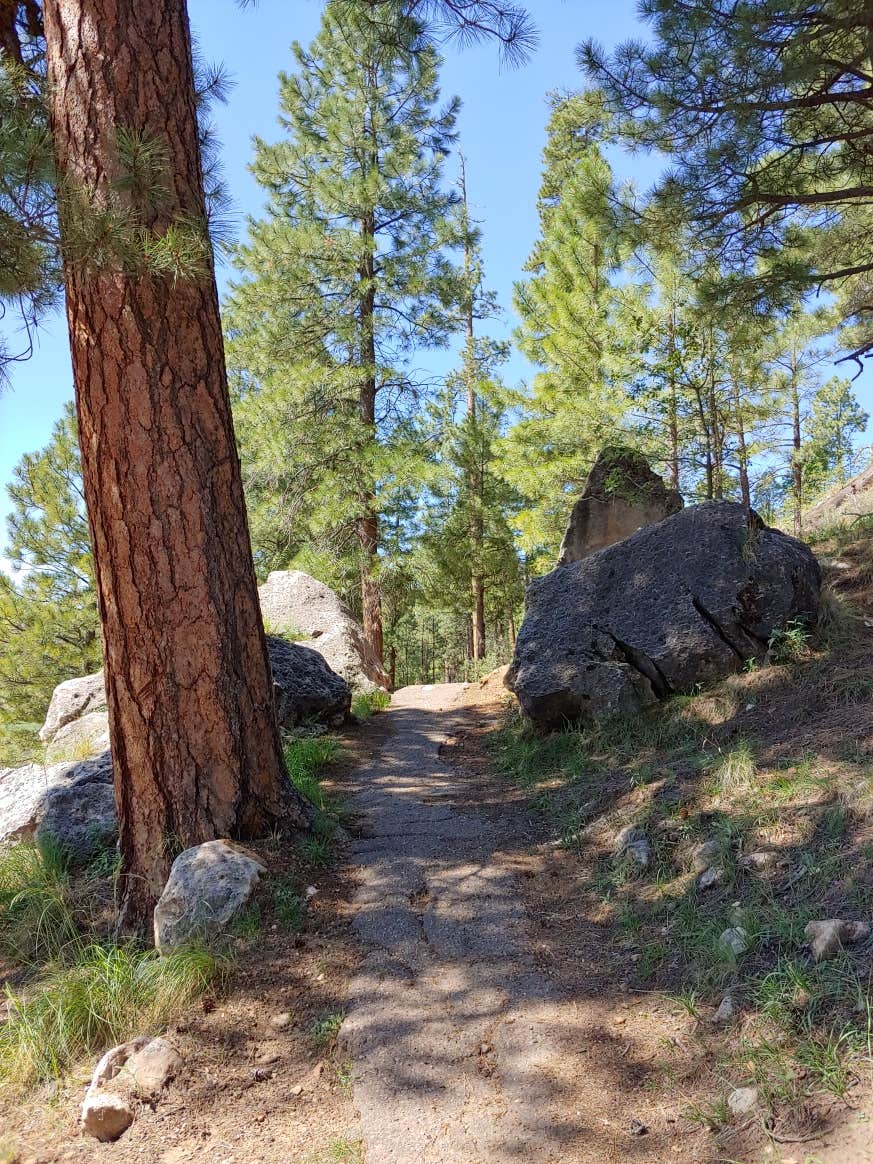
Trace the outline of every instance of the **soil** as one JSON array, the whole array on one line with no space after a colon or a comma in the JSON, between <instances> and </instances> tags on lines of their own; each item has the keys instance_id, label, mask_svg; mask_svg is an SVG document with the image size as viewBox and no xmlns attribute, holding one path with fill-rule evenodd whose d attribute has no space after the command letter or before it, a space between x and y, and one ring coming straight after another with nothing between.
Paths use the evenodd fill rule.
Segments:
<instances>
[{"instance_id":1,"label":"soil","mask_svg":"<svg viewBox=\"0 0 873 1164\"><path fill-rule=\"evenodd\" d=\"M485 741L505 716L505 696L497 676L477 685L407 689L397 694L393 708L348 735L345 760L330 772L328 785L348 797L350 843L329 870L306 868L278 841L264 851L273 874L291 873L317 888L302 935L282 930L265 903L260 933L239 940L238 965L230 991L205 1003L169 1032L187 1066L154 1109L144 1108L120 1142L104 1146L84 1136L75 1125L90 1063L77 1076L18 1105L0 1106L0 1131L12 1136L22 1162L87 1161L240 1164L541 1164L696 1163L712 1161L851 1164L872 1160L868 1100L856 1092L847 1104L832 1102L824 1133L766 1132L754 1114L716 1135L686 1113L711 1099L714 1081L706 1023L682 1011L670 998L669 975L653 989L640 986L631 955L612 924L593 910L581 887L584 855L557 847L546 819L531 809L525 793L494 774ZM269 1020L287 1011L292 1020L279 1030ZM821 725L810 722L800 733L814 735ZM337 1037L339 1015L349 1015Z\"/></svg>"}]
</instances>

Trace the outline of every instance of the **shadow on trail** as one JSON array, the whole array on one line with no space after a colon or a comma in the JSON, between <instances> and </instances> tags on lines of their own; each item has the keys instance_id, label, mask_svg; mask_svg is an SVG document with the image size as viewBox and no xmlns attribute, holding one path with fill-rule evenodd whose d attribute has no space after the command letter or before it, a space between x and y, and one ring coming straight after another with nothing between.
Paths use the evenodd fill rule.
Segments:
<instances>
[{"instance_id":1,"label":"shadow on trail","mask_svg":"<svg viewBox=\"0 0 873 1164\"><path fill-rule=\"evenodd\" d=\"M597 1045L573 1045L574 999L562 997L537 954L517 877L506 864L506 853L528 851L533 837L532 823L512 807L500 815L477 803L477 788L443 761L439 748L448 735L470 723L476 712L439 705L459 689L447 687L401 691L390 714L392 731L378 756L350 777L350 805L362 818L352 860L361 867L355 929L371 951L350 985L350 1011L341 1036L353 1063L355 1102L361 1114L368 1164L496 1164L503 1161L660 1160L668 1157L673 1139L654 1129L642 1138L627 1131L634 1114L634 1103L650 1069L640 1048L604 1029L595 1032ZM601 982L596 997L607 1013L617 999L603 993Z\"/></svg>"}]
</instances>

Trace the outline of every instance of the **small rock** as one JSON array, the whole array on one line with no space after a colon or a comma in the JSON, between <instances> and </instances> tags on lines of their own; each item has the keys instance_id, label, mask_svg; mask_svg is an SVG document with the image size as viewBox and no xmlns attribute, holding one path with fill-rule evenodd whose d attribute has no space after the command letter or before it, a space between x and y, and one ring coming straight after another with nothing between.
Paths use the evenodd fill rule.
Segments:
<instances>
[{"instance_id":1,"label":"small rock","mask_svg":"<svg viewBox=\"0 0 873 1164\"><path fill-rule=\"evenodd\" d=\"M712 866L705 869L701 874L698 880L698 885L699 889L704 890L720 885L724 880L725 874L722 868L716 866Z\"/></svg>"},{"instance_id":2,"label":"small rock","mask_svg":"<svg viewBox=\"0 0 873 1164\"><path fill-rule=\"evenodd\" d=\"M727 1099L729 1109L734 1117L740 1117L748 1114L756 1107L758 1100L758 1089L754 1087L740 1087L731 1092Z\"/></svg>"},{"instance_id":3,"label":"small rock","mask_svg":"<svg viewBox=\"0 0 873 1164\"><path fill-rule=\"evenodd\" d=\"M697 845L692 852L691 858L693 870L697 873L703 873L713 865L721 856L721 846L717 840L707 840Z\"/></svg>"},{"instance_id":4,"label":"small rock","mask_svg":"<svg viewBox=\"0 0 873 1164\"><path fill-rule=\"evenodd\" d=\"M736 956L740 956L748 951L750 943L750 937L747 930L743 926L737 925L724 930L720 936L719 940L721 944L731 950Z\"/></svg>"},{"instance_id":5,"label":"small rock","mask_svg":"<svg viewBox=\"0 0 873 1164\"><path fill-rule=\"evenodd\" d=\"M636 1119L631 1119L628 1129L630 1136L643 1136L647 1134L649 1130L648 1126Z\"/></svg>"},{"instance_id":6,"label":"small rock","mask_svg":"<svg viewBox=\"0 0 873 1164\"><path fill-rule=\"evenodd\" d=\"M739 865L744 868L753 869L757 871L765 871L774 867L778 858L778 854L773 851L767 850L762 850L742 856L739 861Z\"/></svg>"},{"instance_id":7,"label":"small rock","mask_svg":"<svg viewBox=\"0 0 873 1164\"><path fill-rule=\"evenodd\" d=\"M309 885L306 889L305 894L307 899L311 898L318 894L318 887Z\"/></svg>"},{"instance_id":8,"label":"small rock","mask_svg":"<svg viewBox=\"0 0 873 1164\"><path fill-rule=\"evenodd\" d=\"M228 840L218 839L185 849L173 862L167 883L154 911L154 927L155 945L162 953L195 942L202 942L214 938L233 920L248 901L265 867L246 849Z\"/></svg>"},{"instance_id":9,"label":"small rock","mask_svg":"<svg viewBox=\"0 0 873 1164\"><path fill-rule=\"evenodd\" d=\"M735 1016L735 1005L731 994L726 994L719 1005L712 1018L712 1021L717 1024L725 1024L731 1022Z\"/></svg>"},{"instance_id":10,"label":"small rock","mask_svg":"<svg viewBox=\"0 0 873 1164\"><path fill-rule=\"evenodd\" d=\"M269 1021L272 1027L279 1030L287 1028L290 1024L292 1019L290 1012L284 1012L273 1016L272 1016Z\"/></svg>"},{"instance_id":11,"label":"small rock","mask_svg":"<svg viewBox=\"0 0 873 1164\"><path fill-rule=\"evenodd\" d=\"M146 1043L144 1047L134 1052L126 1061L122 1074L129 1077L136 1092L141 1098L154 1099L179 1072L183 1064L183 1060L173 1045L163 1038L155 1038Z\"/></svg>"},{"instance_id":12,"label":"small rock","mask_svg":"<svg viewBox=\"0 0 873 1164\"><path fill-rule=\"evenodd\" d=\"M869 937L870 927L867 923L847 921L840 919L827 919L808 923L804 932L813 957L817 961L828 959L836 956L844 945L854 943Z\"/></svg>"},{"instance_id":13,"label":"small rock","mask_svg":"<svg viewBox=\"0 0 873 1164\"><path fill-rule=\"evenodd\" d=\"M87 1096L83 1104L81 1115L81 1125L83 1130L101 1142L110 1142L119 1138L133 1123L134 1113L130 1102L123 1096L110 1091L98 1091Z\"/></svg>"},{"instance_id":14,"label":"small rock","mask_svg":"<svg viewBox=\"0 0 873 1164\"><path fill-rule=\"evenodd\" d=\"M644 831L639 825L629 824L620 830L614 839L614 855L618 857L627 856L642 868L646 868L650 865L652 858L651 845Z\"/></svg>"},{"instance_id":15,"label":"small rock","mask_svg":"<svg viewBox=\"0 0 873 1164\"><path fill-rule=\"evenodd\" d=\"M295 1084L291 1089L291 1095L295 1097L299 1097L303 1092L303 1088L302 1084Z\"/></svg>"}]
</instances>

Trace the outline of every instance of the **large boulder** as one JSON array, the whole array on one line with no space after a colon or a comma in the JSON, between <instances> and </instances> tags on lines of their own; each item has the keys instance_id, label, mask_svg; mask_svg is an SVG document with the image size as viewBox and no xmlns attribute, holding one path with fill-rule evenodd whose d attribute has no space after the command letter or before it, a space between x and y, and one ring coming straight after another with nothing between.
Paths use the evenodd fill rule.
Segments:
<instances>
[{"instance_id":1,"label":"large boulder","mask_svg":"<svg viewBox=\"0 0 873 1164\"><path fill-rule=\"evenodd\" d=\"M100 755L109 748L109 719L107 710L99 710L86 712L80 718L69 721L58 729L46 746L46 762L50 764L86 759Z\"/></svg>"},{"instance_id":2,"label":"large boulder","mask_svg":"<svg viewBox=\"0 0 873 1164\"><path fill-rule=\"evenodd\" d=\"M344 678L355 691L369 691L390 686L387 673L365 638L363 631L341 599L327 586L303 571L273 571L259 590L261 609L265 624L272 633L302 637L302 644L320 653L331 668Z\"/></svg>"},{"instance_id":3,"label":"large boulder","mask_svg":"<svg viewBox=\"0 0 873 1164\"><path fill-rule=\"evenodd\" d=\"M708 503L683 510L587 558L559 567L529 586L526 596L526 610L506 684L517 696L525 713L540 726L553 729L568 721L590 720L617 712L634 712L658 699L741 669L749 658L763 659L772 633L796 617L812 620L817 616L821 578L818 564L808 547L785 534L766 527L758 516L735 503Z\"/></svg>"},{"instance_id":4,"label":"large boulder","mask_svg":"<svg viewBox=\"0 0 873 1164\"><path fill-rule=\"evenodd\" d=\"M43 743L49 744L64 726L91 712L106 712L107 706L103 674L102 670L93 674L68 680L58 685L54 690L47 713L45 722L39 734Z\"/></svg>"},{"instance_id":5,"label":"large boulder","mask_svg":"<svg viewBox=\"0 0 873 1164\"><path fill-rule=\"evenodd\" d=\"M348 716L351 702L351 691L345 680L328 666L322 654L301 643L291 643L277 635L267 635L267 641L280 726L289 728L308 720L317 720L335 727ZM66 681L55 689L40 737L47 743L46 758L50 765L99 755L109 747L109 726L102 671L93 675Z\"/></svg>"},{"instance_id":6,"label":"large boulder","mask_svg":"<svg viewBox=\"0 0 873 1164\"><path fill-rule=\"evenodd\" d=\"M643 527L660 521L683 507L683 499L677 491L669 488L651 468L643 455L634 450L617 445L602 449L592 468L581 496L573 508L560 550L558 565L580 560L601 549L625 539Z\"/></svg>"},{"instance_id":7,"label":"large boulder","mask_svg":"<svg viewBox=\"0 0 873 1164\"><path fill-rule=\"evenodd\" d=\"M185 850L173 862L168 880L154 911L154 938L156 948L163 953L189 945L196 945L213 941L242 911L265 869L255 856L242 847L228 840L220 839L203 843Z\"/></svg>"},{"instance_id":8,"label":"large boulder","mask_svg":"<svg viewBox=\"0 0 873 1164\"><path fill-rule=\"evenodd\" d=\"M267 642L273 678L278 719L281 727L290 728L305 721L314 719L332 725L341 724L349 714L351 701L351 690L346 680L332 670L320 653L304 644L290 642L276 635L267 635Z\"/></svg>"},{"instance_id":9,"label":"large boulder","mask_svg":"<svg viewBox=\"0 0 873 1164\"><path fill-rule=\"evenodd\" d=\"M108 752L98 758L82 762L45 766L33 763L20 768L0 770L0 844L28 839L47 840L58 846L75 862L83 862L116 841L117 827L112 780L111 758Z\"/></svg>"}]
</instances>

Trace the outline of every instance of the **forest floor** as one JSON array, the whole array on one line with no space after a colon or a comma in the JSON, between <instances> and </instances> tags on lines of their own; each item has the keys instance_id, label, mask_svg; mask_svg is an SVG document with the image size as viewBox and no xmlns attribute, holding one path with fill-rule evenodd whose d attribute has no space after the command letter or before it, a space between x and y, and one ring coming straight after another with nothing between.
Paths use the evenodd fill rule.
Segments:
<instances>
[{"instance_id":1,"label":"forest floor","mask_svg":"<svg viewBox=\"0 0 873 1164\"><path fill-rule=\"evenodd\" d=\"M236 938L236 966L228 990L208 996L170 1030L186 1068L154 1110L144 1109L120 1142L104 1146L84 1137L75 1123L91 1064L21 1099L0 1099L0 1161L252 1164L602 1164L613 1163L857 1164L873 1160L873 1067L870 993L873 941L849 949L832 962L814 964L802 942L810 918L870 918L873 889L873 584L873 539L852 536L819 547L828 560L828 643L794 643L789 660L752 670L631 720L537 738L516 717L497 675L480 684L408 688L395 695L391 710L347 733L341 759L325 772L325 787L341 801L348 837L333 854L316 844L295 852L277 839L263 852L271 871L258 912ZM645 871L613 856L613 836L629 820L643 823L654 857ZM701 839L718 839L723 881L702 891L688 854ZM747 954L727 957L717 938L728 924L743 924L752 939ZM726 1099L735 1087L756 1087L758 1100L746 1114L732 1115ZM281 887L312 888L305 914L289 908ZM773 855L765 870L743 866L750 851ZM726 993L736 1012L727 1024L713 1021Z\"/></svg>"}]
</instances>

